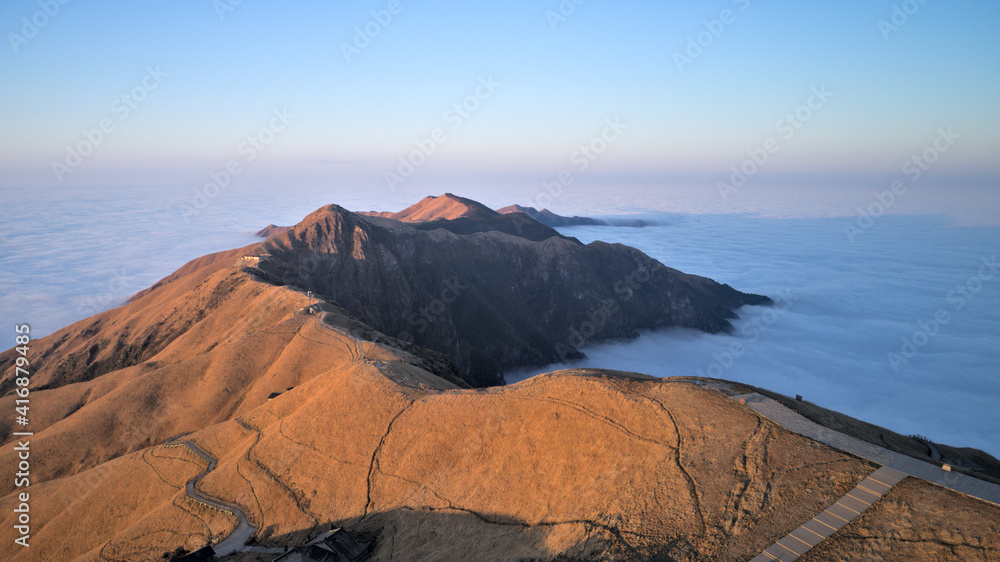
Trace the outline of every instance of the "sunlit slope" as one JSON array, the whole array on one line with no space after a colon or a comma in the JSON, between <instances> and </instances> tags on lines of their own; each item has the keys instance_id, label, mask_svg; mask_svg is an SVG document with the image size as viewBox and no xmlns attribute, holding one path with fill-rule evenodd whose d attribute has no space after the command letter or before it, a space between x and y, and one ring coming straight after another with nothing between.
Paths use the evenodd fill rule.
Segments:
<instances>
[{"instance_id":1,"label":"sunlit slope","mask_svg":"<svg viewBox=\"0 0 1000 562\"><path fill-rule=\"evenodd\" d=\"M261 543L279 546L296 543L326 524L345 525L360 534L377 538L376 560L406 552L418 558L494 559L549 558L558 554L627 558L638 552L646 556L662 551L678 556L743 557L768 545L796 521L831 503L872 470L870 465L782 430L722 396L685 384L600 373L548 375L500 390L447 390L451 385L374 346L360 359L330 369L297 384L293 390L187 436L219 460L218 467L199 484L204 493L239 504L258 527ZM120 560L143 560L152 550L198 545L207 533L187 528L162 501L145 509L112 509L124 499L111 491L78 498L73 511L102 514L115 534L102 537ZM165 454L160 445L99 465L109 482L117 478L160 480L153 471L144 476L127 463L138 456ZM34 486L41 504L53 488L70 485L87 473ZM77 533L78 526L56 512L48 532ZM173 538L139 533L136 529L175 529ZM174 503L192 509L191 501L175 497ZM94 548L82 543L79 555ZM30 560L32 551L15 553Z\"/></svg>"},{"instance_id":2,"label":"sunlit slope","mask_svg":"<svg viewBox=\"0 0 1000 562\"><path fill-rule=\"evenodd\" d=\"M0 459L14 466L12 431L32 429L32 447L47 451L32 458L33 482L70 475L126 453L142 449L176 434L193 431L234 417L265 402L270 394L290 388L328 370L338 369L358 359L360 346L351 332L377 340L366 325L346 316L334 305L314 299L288 287L278 287L261 282L245 270L244 250L213 255L197 260L138 296L130 304L101 314L31 343L29 357L37 370L32 376L29 428L14 426L12 416L0 418L0 433L5 443L0 449ZM447 374L447 361L426 350L414 349L423 359L399 349L395 354ZM100 375L81 377L80 372L99 364L107 368L113 364L130 364ZM151 338L163 341L162 346L147 346L146 356L127 351ZM14 412L16 396L10 390L0 400L0 407ZM13 490L12 478L0 483L0 495ZM327 323L317 322L318 314L327 319Z\"/></svg>"}]
</instances>

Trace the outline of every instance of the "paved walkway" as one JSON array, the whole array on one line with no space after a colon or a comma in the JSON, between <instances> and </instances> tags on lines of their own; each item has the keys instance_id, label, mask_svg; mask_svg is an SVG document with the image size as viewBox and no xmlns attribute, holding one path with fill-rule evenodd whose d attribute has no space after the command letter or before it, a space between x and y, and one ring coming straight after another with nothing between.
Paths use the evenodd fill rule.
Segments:
<instances>
[{"instance_id":1,"label":"paved walkway","mask_svg":"<svg viewBox=\"0 0 1000 562\"><path fill-rule=\"evenodd\" d=\"M889 467L882 467L872 474L851 491L828 508L766 549L749 562L768 562L776 560L790 562L798 558L843 527L877 501L896 484L905 478L907 474Z\"/></svg>"},{"instance_id":2,"label":"paved walkway","mask_svg":"<svg viewBox=\"0 0 1000 562\"><path fill-rule=\"evenodd\" d=\"M944 470L939 466L885 449L822 426L811 421L774 400L755 393L732 396L734 400L744 399L748 406L765 417L790 430L841 450L882 465L891 467L913 476L994 504L1000 505L1000 485L995 484L963 474Z\"/></svg>"},{"instance_id":3,"label":"paved walkway","mask_svg":"<svg viewBox=\"0 0 1000 562\"><path fill-rule=\"evenodd\" d=\"M243 548L248 540L253 536L256 530L249 522L248 518L243 510L238 507L226 504L202 494L196 488L196 484L206 475L216 468L216 459L210 455L191 441L178 442L168 442L163 445L167 447L176 447L185 446L207 462L208 466L203 472L186 482L186 493L192 500L211 508L227 512L237 518L239 524L229 535L212 547L216 556L224 556Z\"/></svg>"},{"instance_id":4,"label":"paved walkway","mask_svg":"<svg viewBox=\"0 0 1000 562\"><path fill-rule=\"evenodd\" d=\"M905 477L913 476L1000 506L1000 486L959 473L947 471L936 465L915 459L860 440L817 424L774 400L756 393L730 396L735 400L741 400L751 409L785 428L835 448L883 465L853 490L821 513L766 549L750 562L793 561L858 516Z\"/></svg>"}]
</instances>

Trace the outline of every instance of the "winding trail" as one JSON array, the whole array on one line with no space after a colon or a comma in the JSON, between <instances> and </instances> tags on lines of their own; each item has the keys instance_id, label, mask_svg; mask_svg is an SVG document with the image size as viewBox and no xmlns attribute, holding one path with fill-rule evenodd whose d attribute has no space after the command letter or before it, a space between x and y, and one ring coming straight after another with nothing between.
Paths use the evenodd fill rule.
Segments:
<instances>
[{"instance_id":1,"label":"winding trail","mask_svg":"<svg viewBox=\"0 0 1000 562\"><path fill-rule=\"evenodd\" d=\"M230 554L245 547L247 541L255 534L257 529L251 525L245 512L237 506L228 504L204 495L197 490L196 486L199 481L216 467L216 459L192 442L187 440L181 442L171 441L164 443L164 447L186 447L207 462L207 468L201 473L186 482L186 493L192 500L205 506L232 514L239 521L237 526L228 536L212 547L217 557Z\"/></svg>"}]
</instances>

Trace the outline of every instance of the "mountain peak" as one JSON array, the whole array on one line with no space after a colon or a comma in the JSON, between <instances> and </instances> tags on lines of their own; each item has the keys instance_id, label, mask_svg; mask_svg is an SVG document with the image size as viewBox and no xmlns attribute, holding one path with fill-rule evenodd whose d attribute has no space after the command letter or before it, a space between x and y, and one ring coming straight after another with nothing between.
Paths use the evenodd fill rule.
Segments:
<instances>
[{"instance_id":1,"label":"mountain peak","mask_svg":"<svg viewBox=\"0 0 1000 562\"><path fill-rule=\"evenodd\" d=\"M452 220L460 218L489 218L496 217L498 213L475 201L449 193L438 196L428 196L415 204L397 213L365 213L365 214L395 219L404 222L427 222L441 220Z\"/></svg>"}]
</instances>

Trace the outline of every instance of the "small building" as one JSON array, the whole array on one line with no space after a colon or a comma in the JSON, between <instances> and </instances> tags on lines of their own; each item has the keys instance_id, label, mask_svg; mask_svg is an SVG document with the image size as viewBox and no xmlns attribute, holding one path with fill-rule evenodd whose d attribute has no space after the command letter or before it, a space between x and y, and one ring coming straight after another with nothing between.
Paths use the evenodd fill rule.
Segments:
<instances>
[{"instance_id":1,"label":"small building","mask_svg":"<svg viewBox=\"0 0 1000 562\"><path fill-rule=\"evenodd\" d=\"M296 547L279 557L274 559L273 562L362 562L370 556L373 546L373 541L360 541L342 529L337 527L309 541L305 546Z\"/></svg>"}]
</instances>

